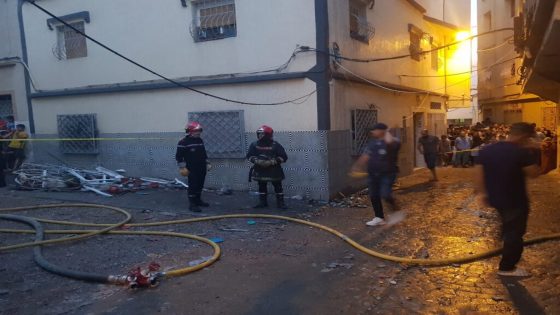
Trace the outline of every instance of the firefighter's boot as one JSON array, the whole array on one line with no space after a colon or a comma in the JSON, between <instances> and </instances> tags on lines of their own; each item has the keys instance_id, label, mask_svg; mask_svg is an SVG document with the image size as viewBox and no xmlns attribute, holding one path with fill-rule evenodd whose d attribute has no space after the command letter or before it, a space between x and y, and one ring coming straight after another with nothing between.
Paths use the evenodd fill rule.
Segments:
<instances>
[{"instance_id":1,"label":"firefighter's boot","mask_svg":"<svg viewBox=\"0 0 560 315\"><path fill-rule=\"evenodd\" d=\"M268 207L267 196L267 194L265 193L259 193L259 203L255 206L252 208L264 208Z\"/></svg>"},{"instance_id":2,"label":"firefighter's boot","mask_svg":"<svg viewBox=\"0 0 560 315\"><path fill-rule=\"evenodd\" d=\"M284 198L284 194L282 193L277 193L276 196L277 208L283 210L288 209L288 208L285 203Z\"/></svg>"}]
</instances>

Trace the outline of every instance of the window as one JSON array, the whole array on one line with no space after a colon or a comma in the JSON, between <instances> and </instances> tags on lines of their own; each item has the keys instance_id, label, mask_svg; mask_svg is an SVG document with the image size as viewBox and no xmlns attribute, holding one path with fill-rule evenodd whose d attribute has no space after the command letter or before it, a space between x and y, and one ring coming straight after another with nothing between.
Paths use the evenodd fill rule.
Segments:
<instances>
[{"instance_id":1,"label":"window","mask_svg":"<svg viewBox=\"0 0 560 315\"><path fill-rule=\"evenodd\" d=\"M411 56L411 58L417 61L420 61L421 51L422 53L421 46L421 40L423 35L423 31L419 28L411 24L409 24L410 44L409 49Z\"/></svg>"},{"instance_id":2,"label":"window","mask_svg":"<svg viewBox=\"0 0 560 315\"><path fill-rule=\"evenodd\" d=\"M89 139L96 138L98 134L96 118L96 114L76 114L72 115L57 115L58 136L62 139L68 139L59 143L60 151L65 154L97 154L99 153L97 141L93 140L84 140ZM67 140L69 139L77 139L75 140Z\"/></svg>"},{"instance_id":3,"label":"window","mask_svg":"<svg viewBox=\"0 0 560 315\"><path fill-rule=\"evenodd\" d=\"M437 44L432 44L431 47L431 69L437 71L439 68L439 49L437 49Z\"/></svg>"},{"instance_id":4,"label":"window","mask_svg":"<svg viewBox=\"0 0 560 315\"><path fill-rule=\"evenodd\" d=\"M5 117L7 116L11 116L14 114L13 111L12 99L11 95L0 95L0 119Z\"/></svg>"},{"instance_id":5,"label":"window","mask_svg":"<svg viewBox=\"0 0 560 315\"><path fill-rule=\"evenodd\" d=\"M355 39L361 41L365 42L369 42L371 35L372 31L372 27L368 24L367 19L367 15L366 4L361 0L349 0L349 14L350 36Z\"/></svg>"},{"instance_id":6,"label":"window","mask_svg":"<svg viewBox=\"0 0 560 315\"><path fill-rule=\"evenodd\" d=\"M195 18L193 22L192 34L194 39L196 42L214 40L230 37L234 37L237 35L236 22L235 5L234 0L200 0L198 1L193 1L193 14Z\"/></svg>"},{"instance_id":7,"label":"window","mask_svg":"<svg viewBox=\"0 0 560 315\"><path fill-rule=\"evenodd\" d=\"M366 146L369 139L369 131L372 126L377 122L377 110L370 110L356 109L351 112L352 141L353 145L353 155L358 155L362 154Z\"/></svg>"},{"instance_id":8,"label":"window","mask_svg":"<svg viewBox=\"0 0 560 315\"><path fill-rule=\"evenodd\" d=\"M430 105L430 109L435 110L441 110L442 106L442 103L440 102L431 102Z\"/></svg>"},{"instance_id":9,"label":"window","mask_svg":"<svg viewBox=\"0 0 560 315\"><path fill-rule=\"evenodd\" d=\"M60 25L56 27L57 31L57 45L54 51L55 55L59 60L66 59L71 59L85 57L87 56L87 49L86 38L82 35L71 28L64 25ZM70 23L68 24L81 32L85 32L84 21L77 22Z\"/></svg>"},{"instance_id":10,"label":"window","mask_svg":"<svg viewBox=\"0 0 560 315\"><path fill-rule=\"evenodd\" d=\"M200 122L204 128L204 139L207 152L210 158L244 158L246 153L247 148L245 138L244 110L235 110L233 111L222 111L192 112L188 113L188 120Z\"/></svg>"}]
</instances>

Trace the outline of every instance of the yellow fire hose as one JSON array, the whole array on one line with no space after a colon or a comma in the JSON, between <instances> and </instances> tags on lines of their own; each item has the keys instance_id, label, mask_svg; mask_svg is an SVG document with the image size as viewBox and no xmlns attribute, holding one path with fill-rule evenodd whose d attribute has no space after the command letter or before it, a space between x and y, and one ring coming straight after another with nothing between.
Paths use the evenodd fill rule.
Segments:
<instances>
[{"instance_id":1,"label":"yellow fire hose","mask_svg":"<svg viewBox=\"0 0 560 315\"><path fill-rule=\"evenodd\" d=\"M166 277L181 276L204 268L217 261L221 253L219 246L209 239L194 235L170 232L148 231L113 231L130 220L131 214L120 208L94 204L52 204L27 207L9 208L0 209L0 212L9 212L47 208L78 207L101 208L113 210L126 215L126 219L116 224L101 224L41 219L33 219L39 222L61 225L96 227L103 228L99 230L46 230L46 234L80 234L79 236L62 238L39 242L32 242L0 247L0 252L15 249L47 244L53 244L82 239L105 233L109 234L146 235L154 235L180 237L197 240L208 244L214 248L214 254L212 258L196 266L174 270L166 273ZM127 224L126 227L147 227L190 223L229 219L249 218L254 219L273 219L291 222L313 227L330 233L338 237L356 249L368 255L389 261L411 265L441 266L445 265L466 263L498 255L502 249L498 248L473 255L452 258L430 259L423 259L399 257L381 253L368 248L362 245L340 232L324 225L295 218L285 216L261 214L232 214L197 218L145 223ZM560 240L560 232L548 235L532 238L525 241L523 245L531 245L553 240ZM32 230L0 229L0 233L36 233Z\"/></svg>"}]
</instances>

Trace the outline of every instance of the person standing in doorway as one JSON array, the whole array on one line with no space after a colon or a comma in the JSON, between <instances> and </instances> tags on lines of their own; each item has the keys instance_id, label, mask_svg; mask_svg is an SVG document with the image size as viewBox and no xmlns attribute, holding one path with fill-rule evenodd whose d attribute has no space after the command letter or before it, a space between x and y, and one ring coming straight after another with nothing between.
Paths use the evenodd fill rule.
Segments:
<instances>
[{"instance_id":1,"label":"person standing in doorway","mask_svg":"<svg viewBox=\"0 0 560 315\"><path fill-rule=\"evenodd\" d=\"M188 186L189 210L195 212L201 212L201 207L207 207L210 205L201 199L201 196L207 172L211 168L203 140L201 139L202 127L198 122L189 122L185 128L186 136L178 142L176 153L176 160L180 169L179 171L182 176L188 176Z\"/></svg>"},{"instance_id":2,"label":"person standing in doorway","mask_svg":"<svg viewBox=\"0 0 560 315\"><path fill-rule=\"evenodd\" d=\"M251 143L246 156L247 160L253 164L250 170L249 178L258 182L259 196L259 203L253 208L264 208L268 206L268 182L272 183L276 195L277 209L287 209L284 199L282 183L285 177L281 164L286 162L288 157L283 146L279 143L273 140L273 130L270 126L263 125L257 131L257 141Z\"/></svg>"},{"instance_id":3,"label":"person standing in doorway","mask_svg":"<svg viewBox=\"0 0 560 315\"><path fill-rule=\"evenodd\" d=\"M420 137L418 141L418 150L424 157L425 162L432 175L432 181L439 181L436 172L436 163L438 158L439 152L439 148L440 144L439 142L439 138L435 136L429 135L429 131L427 129L423 129Z\"/></svg>"},{"instance_id":4,"label":"person standing in doorway","mask_svg":"<svg viewBox=\"0 0 560 315\"><path fill-rule=\"evenodd\" d=\"M526 231L529 209L529 200L526 185L526 177L536 177L540 175L540 168L537 161L538 157L535 153L535 144L531 140L534 130L529 123L517 123L512 125L509 138L505 141L490 145L481 150L479 157L481 166L477 166L477 192L484 203L496 209L501 217L502 227L503 249L498 274L504 276L528 276L529 272L516 267L522 255L523 249L523 237Z\"/></svg>"},{"instance_id":5,"label":"person standing in doorway","mask_svg":"<svg viewBox=\"0 0 560 315\"><path fill-rule=\"evenodd\" d=\"M367 168L369 193L375 216L372 220L365 223L369 226L379 226L387 224L384 213L383 204L383 200L387 202L395 212L399 210L395 199L392 193L392 187L396 179L398 172L398 155L400 148L400 141L388 132L388 126L382 123L377 123L372 128L370 133L372 138L369 142L365 150L353 167L353 172L359 173L359 170Z\"/></svg>"}]
</instances>

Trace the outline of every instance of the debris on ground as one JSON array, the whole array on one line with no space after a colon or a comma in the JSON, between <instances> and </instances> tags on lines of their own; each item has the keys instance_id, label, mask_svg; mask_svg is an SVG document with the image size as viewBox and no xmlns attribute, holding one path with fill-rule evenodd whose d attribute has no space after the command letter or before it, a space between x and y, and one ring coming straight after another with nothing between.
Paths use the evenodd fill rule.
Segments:
<instances>
[{"instance_id":1,"label":"debris on ground","mask_svg":"<svg viewBox=\"0 0 560 315\"><path fill-rule=\"evenodd\" d=\"M103 196L110 197L117 194L121 194L129 192L138 192L148 189L168 188L175 189L185 189L189 186L176 178L173 180L145 177L127 177L121 174L124 170L113 171L102 167L97 167L93 170L46 164L42 164L24 163L21 168L13 172L16 176L14 180L16 184L16 188L22 190L65 191L91 191Z\"/></svg>"},{"instance_id":2,"label":"debris on ground","mask_svg":"<svg viewBox=\"0 0 560 315\"><path fill-rule=\"evenodd\" d=\"M333 263L329 263L326 267L321 270L321 272L325 273L328 272L335 270L334 269L342 267L343 268L350 269L355 265L350 263L345 263L331 262Z\"/></svg>"}]
</instances>

